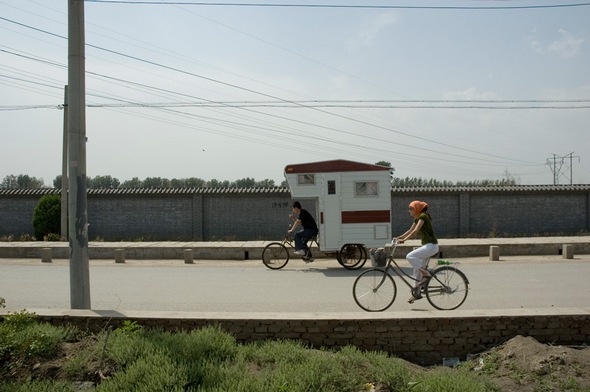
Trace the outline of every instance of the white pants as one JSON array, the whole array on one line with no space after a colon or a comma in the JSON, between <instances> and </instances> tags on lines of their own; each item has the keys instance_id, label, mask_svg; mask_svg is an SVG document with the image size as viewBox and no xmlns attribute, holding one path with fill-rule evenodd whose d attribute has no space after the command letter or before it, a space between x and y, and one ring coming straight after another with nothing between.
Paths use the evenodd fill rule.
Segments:
<instances>
[{"instance_id":1,"label":"white pants","mask_svg":"<svg viewBox=\"0 0 590 392\"><path fill-rule=\"evenodd\" d=\"M422 274L419 270L426 267L428 262L431 257L435 255L439 252L439 248L438 244L431 243L427 243L419 248L414 250L407 254L406 258L409 263L413 266L413 273L416 280L416 286L422 278Z\"/></svg>"}]
</instances>

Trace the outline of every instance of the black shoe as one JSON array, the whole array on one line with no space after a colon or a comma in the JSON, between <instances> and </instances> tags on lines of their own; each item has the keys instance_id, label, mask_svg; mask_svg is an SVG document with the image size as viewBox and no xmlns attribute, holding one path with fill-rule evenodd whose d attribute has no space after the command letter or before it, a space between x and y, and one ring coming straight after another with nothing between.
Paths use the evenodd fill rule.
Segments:
<instances>
[{"instance_id":1,"label":"black shoe","mask_svg":"<svg viewBox=\"0 0 590 392\"><path fill-rule=\"evenodd\" d=\"M309 263L314 261L315 259L311 256L304 256L302 259L304 262Z\"/></svg>"},{"instance_id":2,"label":"black shoe","mask_svg":"<svg viewBox=\"0 0 590 392\"><path fill-rule=\"evenodd\" d=\"M421 291L422 291L420 286L416 287L414 287L411 291L412 296L414 299L415 300L421 299L422 298Z\"/></svg>"}]
</instances>

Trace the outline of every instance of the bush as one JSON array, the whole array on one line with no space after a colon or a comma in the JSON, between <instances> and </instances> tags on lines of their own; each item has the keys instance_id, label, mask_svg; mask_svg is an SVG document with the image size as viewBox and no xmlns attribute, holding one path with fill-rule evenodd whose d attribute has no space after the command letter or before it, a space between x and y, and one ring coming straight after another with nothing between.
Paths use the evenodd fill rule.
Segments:
<instances>
[{"instance_id":1,"label":"bush","mask_svg":"<svg viewBox=\"0 0 590 392\"><path fill-rule=\"evenodd\" d=\"M39 201L35 208L32 222L33 224L34 234L37 240L42 240L47 236L51 234L55 235L61 231L61 199L59 195L44 195Z\"/></svg>"},{"instance_id":2,"label":"bush","mask_svg":"<svg viewBox=\"0 0 590 392\"><path fill-rule=\"evenodd\" d=\"M53 326L46 323L39 323L36 314L23 311L16 313L12 313L4 316L4 320L0 325L0 339L3 343L0 346L0 355L8 353L13 356L37 356L47 358L55 354L58 343L71 338L77 331L72 329Z\"/></svg>"}]
</instances>

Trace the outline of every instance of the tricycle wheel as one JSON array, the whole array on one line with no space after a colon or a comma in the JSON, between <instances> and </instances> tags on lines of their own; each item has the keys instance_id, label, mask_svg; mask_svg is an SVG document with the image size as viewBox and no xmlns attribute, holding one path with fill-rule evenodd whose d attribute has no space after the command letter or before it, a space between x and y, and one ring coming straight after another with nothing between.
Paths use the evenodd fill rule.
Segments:
<instances>
[{"instance_id":1,"label":"tricycle wheel","mask_svg":"<svg viewBox=\"0 0 590 392\"><path fill-rule=\"evenodd\" d=\"M341 249L337 256L338 262L345 268L351 270L355 270L360 268L364 265L366 261L367 255L365 247L361 244L344 244Z\"/></svg>"},{"instance_id":2,"label":"tricycle wheel","mask_svg":"<svg viewBox=\"0 0 590 392\"><path fill-rule=\"evenodd\" d=\"M286 247L282 243L274 242L267 245L264 249L262 253L262 260L266 267L273 269L280 269L284 267L287 263L289 259L289 253Z\"/></svg>"}]
</instances>

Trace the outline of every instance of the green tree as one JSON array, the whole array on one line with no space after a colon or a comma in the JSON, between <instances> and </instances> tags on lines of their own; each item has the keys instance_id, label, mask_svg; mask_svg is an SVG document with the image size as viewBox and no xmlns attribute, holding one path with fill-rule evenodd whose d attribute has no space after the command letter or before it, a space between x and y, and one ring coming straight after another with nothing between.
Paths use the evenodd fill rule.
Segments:
<instances>
[{"instance_id":1,"label":"green tree","mask_svg":"<svg viewBox=\"0 0 590 392\"><path fill-rule=\"evenodd\" d=\"M170 186L170 180L165 178L157 177L148 177L143 181L142 186L142 187L147 188L169 188Z\"/></svg>"},{"instance_id":2,"label":"green tree","mask_svg":"<svg viewBox=\"0 0 590 392\"><path fill-rule=\"evenodd\" d=\"M257 181L253 178L244 178L242 179L237 180L231 184L232 187L245 188L250 188L255 186Z\"/></svg>"},{"instance_id":3,"label":"green tree","mask_svg":"<svg viewBox=\"0 0 590 392\"><path fill-rule=\"evenodd\" d=\"M274 187L275 185L275 181L271 179L264 179L266 180L258 181L256 182L256 186L259 187Z\"/></svg>"},{"instance_id":4,"label":"green tree","mask_svg":"<svg viewBox=\"0 0 590 392\"><path fill-rule=\"evenodd\" d=\"M58 177L57 175L53 181L53 188L57 189L61 189L62 183L61 185L62 175L58 175Z\"/></svg>"},{"instance_id":5,"label":"green tree","mask_svg":"<svg viewBox=\"0 0 590 392\"><path fill-rule=\"evenodd\" d=\"M87 188L117 188L120 186L120 181L116 178L109 175L103 176L87 177Z\"/></svg>"},{"instance_id":6,"label":"green tree","mask_svg":"<svg viewBox=\"0 0 590 392\"><path fill-rule=\"evenodd\" d=\"M197 178L192 177L187 179L186 180L185 186L188 187L203 187L206 183L205 179Z\"/></svg>"},{"instance_id":7,"label":"green tree","mask_svg":"<svg viewBox=\"0 0 590 392\"><path fill-rule=\"evenodd\" d=\"M197 178L191 177L193 178L176 179L172 179L170 182L170 186L174 188L183 188L198 187L202 187L206 183L204 179Z\"/></svg>"},{"instance_id":8,"label":"green tree","mask_svg":"<svg viewBox=\"0 0 590 392\"><path fill-rule=\"evenodd\" d=\"M211 179L213 180L208 181L206 186L210 187L211 188L226 188L230 187L230 183L228 180L222 181L220 181L216 179Z\"/></svg>"},{"instance_id":9,"label":"green tree","mask_svg":"<svg viewBox=\"0 0 590 392\"><path fill-rule=\"evenodd\" d=\"M59 195L43 195L41 198L35 208L32 222L35 236L37 240L44 240L45 237L50 234L55 234L59 236L61 223L61 200Z\"/></svg>"},{"instance_id":10,"label":"green tree","mask_svg":"<svg viewBox=\"0 0 590 392\"><path fill-rule=\"evenodd\" d=\"M134 177L130 180L124 181L121 187L128 188L138 188L142 186L142 182L138 177Z\"/></svg>"},{"instance_id":11,"label":"green tree","mask_svg":"<svg viewBox=\"0 0 590 392\"><path fill-rule=\"evenodd\" d=\"M13 175L9 175L5 177L0 185L1 188L14 189L33 189L44 188L44 183L42 179L21 174L17 176Z\"/></svg>"},{"instance_id":12,"label":"green tree","mask_svg":"<svg viewBox=\"0 0 590 392\"><path fill-rule=\"evenodd\" d=\"M379 161L374 164L377 165L387 167L391 168L390 169L390 182L393 187L394 181L394 175L395 169L392 167L391 162L385 161Z\"/></svg>"}]
</instances>

